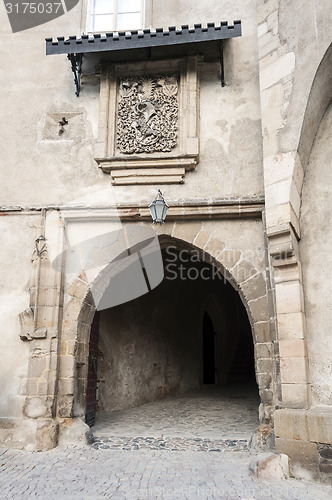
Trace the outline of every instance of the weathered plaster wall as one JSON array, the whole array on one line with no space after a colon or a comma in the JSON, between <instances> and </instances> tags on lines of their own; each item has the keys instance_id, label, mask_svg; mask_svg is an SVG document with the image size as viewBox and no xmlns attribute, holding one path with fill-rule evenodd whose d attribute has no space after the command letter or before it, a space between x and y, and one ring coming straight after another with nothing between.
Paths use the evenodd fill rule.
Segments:
<instances>
[{"instance_id":1,"label":"weathered plaster wall","mask_svg":"<svg viewBox=\"0 0 332 500\"><path fill-rule=\"evenodd\" d=\"M262 146L258 84L257 23L255 2L248 0L214 2L210 0L206 2L185 0L180 2L174 0L167 4L161 0L156 0L154 4L153 15L153 26L170 26L176 24L219 22L223 19L231 21L238 19L242 21L242 37L225 44L225 71L226 87L220 88L220 64L205 64L201 70L201 95L200 132L201 148L200 163L192 177L187 176L185 189L170 192L171 196L181 197L191 195L198 196L193 192L194 186L200 185L201 195L215 196L215 186L218 185L218 196L254 196L262 193ZM211 135L212 128L215 132Z\"/></svg>"},{"instance_id":2,"label":"weathered plaster wall","mask_svg":"<svg viewBox=\"0 0 332 500\"><path fill-rule=\"evenodd\" d=\"M319 63L331 42L330 29L330 4L329 0L305 2L305 8L302 0L258 0L257 4L258 20L258 35L260 66L260 76L263 110L264 156L273 155L279 152L286 153L297 149L300 138L302 122L309 94Z\"/></svg>"},{"instance_id":3,"label":"weathered plaster wall","mask_svg":"<svg viewBox=\"0 0 332 500\"><path fill-rule=\"evenodd\" d=\"M3 123L0 139L1 157L1 184L6 187L1 194L1 206L20 206L61 205L80 198L80 206L107 205L112 201L148 204L155 194L156 186L111 187L109 176L101 172L93 158L93 146L98 134L99 80L90 79L83 84L81 96L77 98L74 93L73 75L66 56L45 56L45 37L75 34L85 31L81 21L82 1L77 6L64 16L35 28L12 34L4 4L0 5L0 33L3 64L1 68ZM203 7L201 2L174 2L170 5L158 0L152 3L148 22L153 26L166 26L174 24L243 19L243 37L239 40L230 40L225 49L226 88L221 88L218 62L205 64L201 72L201 162L195 171L188 174L184 185L168 186L163 189L168 200L188 200L261 195L263 190L262 179L257 61L255 32L256 16L254 3L247 0L237 0L232 4L207 2ZM4 352L7 360L3 382L3 398L1 402L3 414L20 415L24 398L15 396L25 390L19 379L27 375L28 347L19 340L20 331L18 314L29 306L28 283L32 272L30 259L36 234L24 225L15 233L16 219L11 214L5 219L11 238L4 238L1 264L4 269L5 296L2 305L5 309L6 330L2 337ZM64 134L59 135L59 121L64 115L69 122ZM237 144L249 144L243 154ZM17 262L13 260L12 246L17 250ZM251 135L248 141L244 141L245 129ZM8 383L7 373L16 373ZM19 240L13 244L14 233ZM29 239L27 246L20 243ZM8 266L10 260L14 265Z\"/></svg>"},{"instance_id":4,"label":"weathered plaster wall","mask_svg":"<svg viewBox=\"0 0 332 500\"><path fill-rule=\"evenodd\" d=\"M332 389L332 369L331 365L332 347L331 339L332 319L332 305L331 301L332 293L332 261L330 248L332 239L331 191L332 181L331 163L332 147L331 133L332 127L332 108L330 105L320 125L305 175L302 197L301 214L301 220L302 236L300 244L300 252L303 269L304 291L311 381L312 385L312 405L330 405Z\"/></svg>"},{"instance_id":5,"label":"weathered plaster wall","mask_svg":"<svg viewBox=\"0 0 332 500\"><path fill-rule=\"evenodd\" d=\"M109 176L99 170L93 158L93 146L97 136L99 96L98 81L85 80L80 98L74 95L73 76L66 56L45 56L45 37L75 34L85 31L80 22L81 3L64 16L45 25L12 35L3 5L1 4L1 37L4 63L1 76L4 110L1 140L3 185L7 186L2 195L2 205L61 205L80 197L82 207L103 204L107 207L111 201L148 204L155 194L156 186L111 187ZM214 2L184 1L167 3L160 0L154 2L150 20L152 26L178 25L187 23L241 19L243 26L243 37L225 42L225 68L226 86L221 89L218 63L204 63L201 69L200 98L200 162L195 171L187 173L185 185L161 186L168 201L233 198L263 195L262 166L262 147L260 135L260 107L258 81L256 2L249 0ZM220 224L213 221L169 224L170 232L175 238L193 243L217 259L230 270L239 286L254 328L257 342L257 376L260 381L262 399L269 410L260 420L270 422L275 380L266 382L273 369L273 357L277 347L271 342L268 303L266 295L263 226L260 220L227 219ZM59 407L66 418L72 416L73 387L77 378L75 352L78 319L84 296L83 278L72 277L74 283L72 295L68 292L66 299L76 303L66 309L61 347ZM59 119L66 115L69 123L64 134L59 135ZM26 279L14 270L19 290L26 290ZM33 385L40 401L46 398L34 376ZM57 282L49 269L45 269L45 276L51 278L44 286ZM58 326L53 316L51 334L56 336ZM30 265L30 256L25 256L19 246L27 270ZM55 287L48 300L53 301L59 290ZM19 334L18 320L14 318L16 335ZM89 328L89 320L84 318L85 333ZM46 306L57 312L53 303ZM59 229L59 247L63 235ZM26 308L26 302L15 314ZM57 358L54 349L52 362Z\"/></svg>"},{"instance_id":6,"label":"weathered plaster wall","mask_svg":"<svg viewBox=\"0 0 332 500\"><path fill-rule=\"evenodd\" d=\"M328 0L307 2L305 9L302 1L274 0L263 1L259 0L257 4L258 24L258 42L264 159L264 176L266 203L266 218L268 230L274 231L283 224L292 224L296 237L300 237L299 218L300 199L306 155L298 156L298 151L303 121L309 96L318 67L331 41L329 25L330 21L330 9Z\"/></svg>"},{"instance_id":7,"label":"weathered plaster wall","mask_svg":"<svg viewBox=\"0 0 332 500\"><path fill-rule=\"evenodd\" d=\"M3 115L6 124L1 133L2 165L1 172L7 188L2 197L2 205L18 205L22 206L59 203L74 198L76 192L92 183L96 186L100 180L98 171L94 166L90 149L92 137L90 119L86 117L91 108L96 109L98 100L91 94L84 104L76 98L73 92L72 72L65 56L59 58L45 57L45 38L50 34L56 36L63 32L79 32L79 5L64 16L45 24L22 32L12 34L4 5L0 5L0 25L2 57L7 61L1 68ZM46 114L63 113L83 113L84 119L79 125L79 135L73 140L59 140L57 120L53 125L53 136L42 132Z\"/></svg>"},{"instance_id":8,"label":"weathered plaster wall","mask_svg":"<svg viewBox=\"0 0 332 500\"><path fill-rule=\"evenodd\" d=\"M29 298L28 289L30 277L30 259L34 247L35 231L35 225L39 216L26 216L19 215L0 217L0 230L3 240L1 250L0 277L0 315L1 319L0 336L1 365L0 388L0 428L1 426L1 417L22 417L29 353L29 343L23 343L20 338L19 314L29 306Z\"/></svg>"},{"instance_id":9,"label":"weathered plaster wall","mask_svg":"<svg viewBox=\"0 0 332 500\"><path fill-rule=\"evenodd\" d=\"M2 203L8 205L61 204L94 192L91 202L99 203L98 190L115 191L118 202L150 201L155 189L150 186L111 187L109 175L101 172L93 159L93 145L97 137L99 85L97 80L90 79L84 83L80 97L74 95L73 75L65 55L45 56L45 37L81 33L80 20L81 2L66 15L47 24L13 35L2 4L1 17L2 57L7 61L1 77L5 127L0 139L4 154L2 171L7 184ZM201 161L196 170L187 174L185 184L165 187L164 192L168 199L195 199L215 197L240 197L263 194L262 177L257 55L256 48L256 15L254 1L238 0L231 3L198 2L175 2L171 5L158 1L154 2L152 24L166 26L174 24L243 19L243 38L228 41L225 53L226 88L220 86L219 64L204 64L201 73L201 113L200 140ZM58 121L65 115L69 122L64 133L60 137ZM34 189L25 189L32 181ZM22 90L28 98L22 101ZM245 151L240 145L247 144Z\"/></svg>"},{"instance_id":10,"label":"weathered plaster wall","mask_svg":"<svg viewBox=\"0 0 332 500\"><path fill-rule=\"evenodd\" d=\"M331 16L330 4L329 0L324 0L305 2L305 8L302 0L281 0L279 10L279 31L281 43L287 45L288 49L295 53L296 67L293 85L293 90L288 111L287 124L280 133L280 147L283 152L294 150L298 145L300 138L301 128L304 112L313 81L319 64L331 42L331 32L330 28Z\"/></svg>"}]
</instances>

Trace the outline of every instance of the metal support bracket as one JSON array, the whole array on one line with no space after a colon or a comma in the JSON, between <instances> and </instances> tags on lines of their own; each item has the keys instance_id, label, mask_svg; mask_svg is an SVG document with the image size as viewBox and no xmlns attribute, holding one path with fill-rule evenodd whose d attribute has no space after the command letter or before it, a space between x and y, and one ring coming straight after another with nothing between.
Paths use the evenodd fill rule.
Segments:
<instances>
[{"instance_id":1,"label":"metal support bracket","mask_svg":"<svg viewBox=\"0 0 332 500\"><path fill-rule=\"evenodd\" d=\"M67 58L70 60L71 64L71 68L74 74L74 81L76 90L75 93L78 98L80 91L81 75L81 71L83 55L82 53L73 54L75 53L69 53L71 54L67 54Z\"/></svg>"},{"instance_id":2,"label":"metal support bracket","mask_svg":"<svg viewBox=\"0 0 332 500\"><path fill-rule=\"evenodd\" d=\"M220 67L221 75L220 73L221 82L221 86L223 87L225 86L225 82L224 65L224 53L223 41L221 41L219 51L220 49Z\"/></svg>"}]
</instances>

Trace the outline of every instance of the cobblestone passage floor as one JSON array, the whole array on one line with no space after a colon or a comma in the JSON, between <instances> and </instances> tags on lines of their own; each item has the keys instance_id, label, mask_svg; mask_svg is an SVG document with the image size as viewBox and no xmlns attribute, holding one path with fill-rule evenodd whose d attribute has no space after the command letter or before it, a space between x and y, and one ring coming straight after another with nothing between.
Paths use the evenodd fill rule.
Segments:
<instances>
[{"instance_id":1,"label":"cobblestone passage floor","mask_svg":"<svg viewBox=\"0 0 332 500\"><path fill-rule=\"evenodd\" d=\"M259 424L258 419L258 412L259 400L257 387L249 384L245 385L235 384L223 387L212 386L206 386L199 391L192 391L185 394L146 404L139 407L127 410L115 411L111 413L97 413L96 425L92 428L95 437L129 437L127 436L157 438L164 437L197 439L249 441Z\"/></svg>"}]
</instances>

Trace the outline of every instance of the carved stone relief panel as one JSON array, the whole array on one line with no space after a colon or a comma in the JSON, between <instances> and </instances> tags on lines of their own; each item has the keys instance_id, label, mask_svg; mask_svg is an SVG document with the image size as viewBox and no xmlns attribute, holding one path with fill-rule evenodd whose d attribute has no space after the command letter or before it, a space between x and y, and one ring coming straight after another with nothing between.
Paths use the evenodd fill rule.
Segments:
<instances>
[{"instance_id":1,"label":"carved stone relief panel","mask_svg":"<svg viewBox=\"0 0 332 500\"><path fill-rule=\"evenodd\" d=\"M183 183L186 170L194 169L198 161L199 148L198 143L198 100L199 96L198 57L189 57L184 59L115 65L106 65L102 68L100 94L99 136L95 151L95 158L104 172L110 173L113 184Z\"/></svg>"},{"instance_id":2,"label":"carved stone relief panel","mask_svg":"<svg viewBox=\"0 0 332 500\"><path fill-rule=\"evenodd\" d=\"M117 119L117 147L121 153L127 154L138 153L170 152L177 144L178 110L178 78L176 74L166 75L146 76L131 78L122 78L119 85Z\"/></svg>"}]
</instances>

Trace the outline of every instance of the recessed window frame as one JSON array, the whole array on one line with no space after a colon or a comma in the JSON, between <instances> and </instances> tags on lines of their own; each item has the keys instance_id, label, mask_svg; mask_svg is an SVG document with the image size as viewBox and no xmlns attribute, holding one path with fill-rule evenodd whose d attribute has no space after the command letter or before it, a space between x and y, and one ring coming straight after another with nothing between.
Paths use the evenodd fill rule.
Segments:
<instances>
[{"instance_id":1,"label":"recessed window frame","mask_svg":"<svg viewBox=\"0 0 332 500\"><path fill-rule=\"evenodd\" d=\"M119 29L118 16L125 13L118 12L119 8L118 6L119 0L109 0L113 5L113 9L114 13L110 12L107 12L99 14L94 14L94 10L95 0L88 0L86 4L86 33L98 33L124 31L128 31L136 29L141 30L146 24L146 12L147 4L151 3L151 0L140 0L141 7L141 11L134 11L136 13L140 13L140 21L138 26L129 26L124 28L120 27ZM113 15L113 22L105 29L96 29L94 19L97 17L102 17L106 15ZM128 12L128 14L135 13L133 12Z\"/></svg>"}]
</instances>

